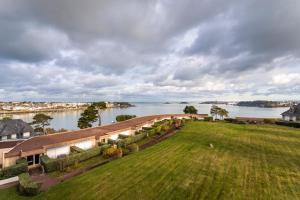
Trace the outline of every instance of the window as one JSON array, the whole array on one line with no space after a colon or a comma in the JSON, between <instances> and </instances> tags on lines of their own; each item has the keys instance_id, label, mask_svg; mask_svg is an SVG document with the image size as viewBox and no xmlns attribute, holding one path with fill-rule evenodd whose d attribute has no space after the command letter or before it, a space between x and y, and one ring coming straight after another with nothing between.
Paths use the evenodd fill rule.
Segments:
<instances>
[{"instance_id":1,"label":"window","mask_svg":"<svg viewBox=\"0 0 300 200\"><path fill-rule=\"evenodd\" d=\"M33 156L27 156L27 162L29 166L32 165L33 165Z\"/></svg>"},{"instance_id":2,"label":"window","mask_svg":"<svg viewBox=\"0 0 300 200\"><path fill-rule=\"evenodd\" d=\"M2 136L1 140L2 138L2 141L7 140L7 136Z\"/></svg>"},{"instance_id":3,"label":"window","mask_svg":"<svg viewBox=\"0 0 300 200\"><path fill-rule=\"evenodd\" d=\"M34 157L34 164L39 164L40 162L40 155L38 154L37 153Z\"/></svg>"},{"instance_id":4,"label":"window","mask_svg":"<svg viewBox=\"0 0 300 200\"><path fill-rule=\"evenodd\" d=\"M105 139L101 139L101 142L105 143L106 142Z\"/></svg>"},{"instance_id":5,"label":"window","mask_svg":"<svg viewBox=\"0 0 300 200\"><path fill-rule=\"evenodd\" d=\"M27 138L30 137L30 132L27 132L23 133L23 138Z\"/></svg>"}]
</instances>

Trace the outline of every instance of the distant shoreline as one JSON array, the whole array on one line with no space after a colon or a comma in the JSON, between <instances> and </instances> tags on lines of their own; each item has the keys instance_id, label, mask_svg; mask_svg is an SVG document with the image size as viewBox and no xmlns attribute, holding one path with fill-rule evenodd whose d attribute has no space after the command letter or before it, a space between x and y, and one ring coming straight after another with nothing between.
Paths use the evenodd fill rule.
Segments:
<instances>
[{"instance_id":1,"label":"distant shoreline","mask_svg":"<svg viewBox=\"0 0 300 200\"><path fill-rule=\"evenodd\" d=\"M37 113L48 112L46 113L57 112L74 111L84 110L87 107L82 107L80 108L71 108L55 109L49 109L37 110L31 111L33 110L23 111L25 110L19 111L0 111L0 115L13 114L24 114Z\"/></svg>"},{"instance_id":2,"label":"distant shoreline","mask_svg":"<svg viewBox=\"0 0 300 200\"><path fill-rule=\"evenodd\" d=\"M4 115L17 114L26 114L43 113L52 113L59 112L74 111L78 111L86 109L88 107L82 107L78 108L70 108L54 109L49 109L37 110L31 111L33 110L23 111L25 110L19 111L0 111L0 115ZM122 108L126 108L133 107L133 105L127 107L126 106L114 107L110 107L105 109L105 110L107 109Z\"/></svg>"}]
</instances>

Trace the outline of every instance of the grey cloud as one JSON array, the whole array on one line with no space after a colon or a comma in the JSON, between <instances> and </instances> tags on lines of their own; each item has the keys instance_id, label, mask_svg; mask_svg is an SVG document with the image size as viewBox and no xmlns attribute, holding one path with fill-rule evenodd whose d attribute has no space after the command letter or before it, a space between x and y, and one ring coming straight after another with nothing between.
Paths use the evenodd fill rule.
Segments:
<instances>
[{"instance_id":1,"label":"grey cloud","mask_svg":"<svg viewBox=\"0 0 300 200\"><path fill-rule=\"evenodd\" d=\"M83 94L90 97L104 96L114 98L144 99L159 98L184 98L188 96L192 98L210 96L214 98L219 95L252 93L254 95L260 95L256 88L263 88L262 93L268 96L279 93L286 94L285 90L297 95L297 87L275 86L269 84L272 75L278 67L276 60L289 56L293 61L279 63L292 73L298 70L300 53L300 15L298 11L300 4L297 0L240 1L236 0L192 0L182 1L160 0L131 0L127 1L93 0L84 1L78 0L54 0L50 1L32 0L25 1L13 0L0 0L0 89L8 94L18 93L28 97L35 95L45 99L48 95L72 97ZM198 30L197 35L191 46L179 43L184 41L180 38L191 29ZM174 50L173 46L184 46L180 51ZM227 83L228 87L221 86ZM214 80L216 87L212 86ZM261 74L266 75L262 79Z\"/></svg>"}]
</instances>

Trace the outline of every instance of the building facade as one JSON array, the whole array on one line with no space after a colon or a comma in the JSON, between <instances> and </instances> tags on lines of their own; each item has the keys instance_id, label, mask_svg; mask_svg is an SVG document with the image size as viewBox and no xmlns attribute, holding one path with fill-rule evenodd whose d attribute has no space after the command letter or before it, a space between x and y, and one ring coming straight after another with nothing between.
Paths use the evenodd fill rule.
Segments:
<instances>
[{"instance_id":1,"label":"building facade","mask_svg":"<svg viewBox=\"0 0 300 200\"><path fill-rule=\"evenodd\" d=\"M20 139L24 139L34 136L34 131L32 127L27 123L20 119L11 119L7 120L4 120L0 121L0 141L15 140Z\"/></svg>"},{"instance_id":2,"label":"building facade","mask_svg":"<svg viewBox=\"0 0 300 200\"><path fill-rule=\"evenodd\" d=\"M290 107L290 109L281 114L283 119L283 120L288 121L296 121L294 122L299 121L300 123L300 104L296 105L294 105Z\"/></svg>"}]
</instances>

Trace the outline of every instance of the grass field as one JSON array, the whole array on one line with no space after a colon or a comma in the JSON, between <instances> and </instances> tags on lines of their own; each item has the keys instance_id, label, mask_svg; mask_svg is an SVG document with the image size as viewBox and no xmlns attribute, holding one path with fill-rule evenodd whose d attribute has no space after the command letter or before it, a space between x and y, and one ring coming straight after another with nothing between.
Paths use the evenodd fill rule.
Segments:
<instances>
[{"instance_id":1,"label":"grass field","mask_svg":"<svg viewBox=\"0 0 300 200\"><path fill-rule=\"evenodd\" d=\"M56 186L32 199L126 199L130 200L139 199L258 199L300 199L300 130L291 128L276 126L237 125L224 123L192 122L170 138L145 150L112 162ZM14 188L0 190L0 199L24 199L17 195ZM211 143L215 148L209 148Z\"/></svg>"}]
</instances>

